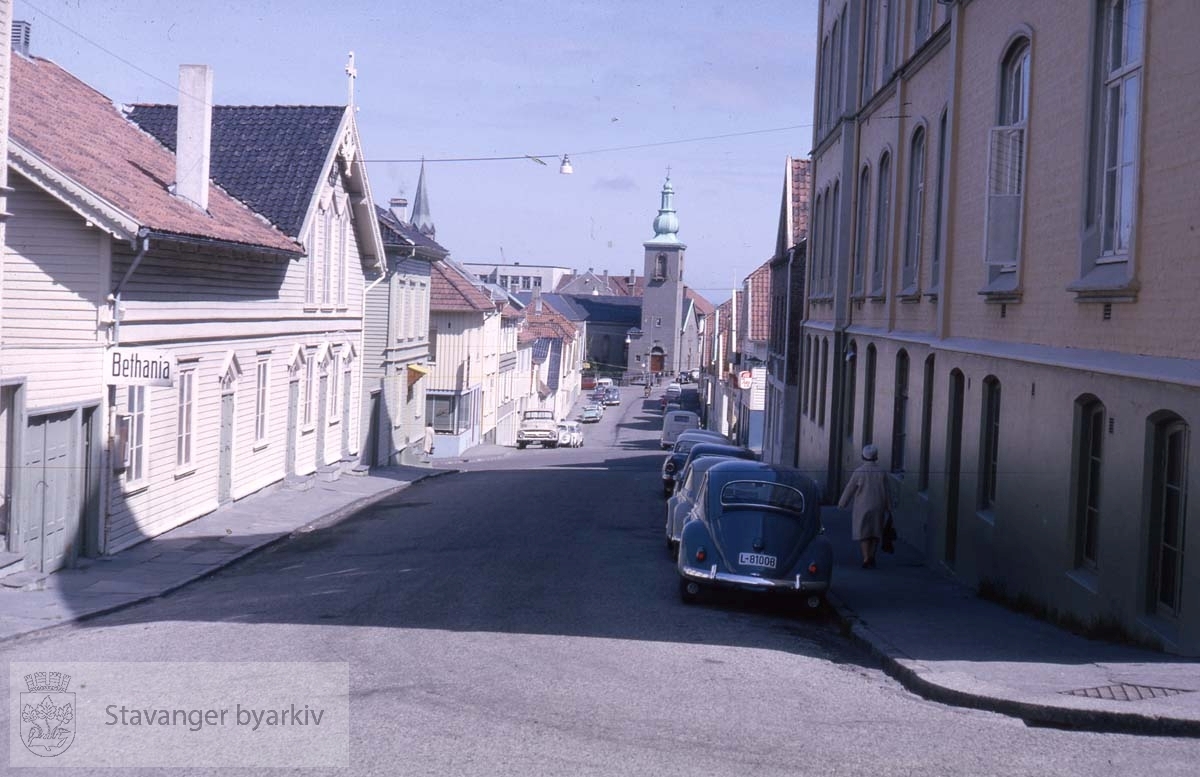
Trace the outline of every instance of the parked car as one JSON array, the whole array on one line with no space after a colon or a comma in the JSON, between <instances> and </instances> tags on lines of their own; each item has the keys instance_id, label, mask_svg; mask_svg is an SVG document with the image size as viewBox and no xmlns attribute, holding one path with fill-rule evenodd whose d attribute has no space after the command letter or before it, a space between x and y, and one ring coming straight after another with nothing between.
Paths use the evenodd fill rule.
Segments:
<instances>
[{"instance_id":1,"label":"parked car","mask_svg":"<svg viewBox=\"0 0 1200 777\"><path fill-rule=\"evenodd\" d=\"M535 442L540 443L542 447L556 447L558 443L557 423L553 412L549 410L528 410L523 413L517 432L517 445L519 449L524 449L528 445Z\"/></svg>"},{"instance_id":2,"label":"parked car","mask_svg":"<svg viewBox=\"0 0 1200 777\"><path fill-rule=\"evenodd\" d=\"M662 449L671 449L682 431L700 428L700 420L698 414L688 411L677 411L664 414L660 442Z\"/></svg>"},{"instance_id":3,"label":"parked car","mask_svg":"<svg viewBox=\"0 0 1200 777\"><path fill-rule=\"evenodd\" d=\"M615 387L609 387L605 392L603 402L606 405L620 405L621 399L620 390Z\"/></svg>"},{"instance_id":4,"label":"parked car","mask_svg":"<svg viewBox=\"0 0 1200 777\"><path fill-rule=\"evenodd\" d=\"M668 496L672 493L675 484L674 477L677 472L681 471L688 454L693 446L702 442L726 444L731 444L728 438L716 432L705 430L694 429L680 433L671 451L664 460L661 470L664 494Z\"/></svg>"},{"instance_id":5,"label":"parked car","mask_svg":"<svg viewBox=\"0 0 1200 777\"><path fill-rule=\"evenodd\" d=\"M557 445L560 447L571 447L569 448L581 447L583 443L583 435L581 425L576 422L560 422L557 427L558 433L558 438Z\"/></svg>"},{"instance_id":6,"label":"parked car","mask_svg":"<svg viewBox=\"0 0 1200 777\"><path fill-rule=\"evenodd\" d=\"M733 460L725 457L712 456L697 459L681 473L679 484L667 502L665 530L666 545L673 558L677 552L683 526L697 501L704 474L713 466L721 462Z\"/></svg>"},{"instance_id":7,"label":"parked car","mask_svg":"<svg viewBox=\"0 0 1200 777\"><path fill-rule=\"evenodd\" d=\"M757 455L752 450L726 442L700 441L690 447L682 459L669 474L670 482L664 481L664 494L669 496L678 484L678 478L691 462L699 458L707 456L723 456L749 460L757 460ZM668 475L664 467L664 476Z\"/></svg>"},{"instance_id":8,"label":"parked car","mask_svg":"<svg viewBox=\"0 0 1200 777\"><path fill-rule=\"evenodd\" d=\"M760 592L776 592L798 597L807 610L819 609L831 583L833 550L821 526L819 489L813 480L797 470L748 461L723 461L707 469L698 488L698 498L681 532L677 564L681 599L694 603L707 589L721 587Z\"/></svg>"},{"instance_id":9,"label":"parked car","mask_svg":"<svg viewBox=\"0 0 1200 777\"><path fill-rule=\"evenodd\" d=\"M602 418L604 413L602 405L591 404L584 407L581 413L580 420L584 423L592 423L599 422Z\"/></svg>"}]
</instances>

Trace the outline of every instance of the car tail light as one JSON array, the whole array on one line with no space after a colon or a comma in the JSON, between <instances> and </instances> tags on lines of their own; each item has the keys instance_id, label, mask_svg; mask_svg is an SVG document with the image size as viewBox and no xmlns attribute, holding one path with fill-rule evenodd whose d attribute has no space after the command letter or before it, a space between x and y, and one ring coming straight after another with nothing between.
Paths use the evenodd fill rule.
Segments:
<instances>
[{"instance_id":1,"label":"car tail light","mask_svg":"<svg viewBox=\"0 0 1200 777\"><path fill-rule=\"evenodd\" d=\"M808 567L808 573L811 575L816 575L818 572L818 566L814 561Z\"/></svg>"},{"instance_id":2,"label":"car tail light","mask_svg":"<svg viewBox=\"0 0 1200 777\"><path fill-rule=\"evenodd\" d=\"M697 562L703 562L706 558L706 550L702 547L697 549L695 554L695 558Z\"/></svg>"}]
</instances>

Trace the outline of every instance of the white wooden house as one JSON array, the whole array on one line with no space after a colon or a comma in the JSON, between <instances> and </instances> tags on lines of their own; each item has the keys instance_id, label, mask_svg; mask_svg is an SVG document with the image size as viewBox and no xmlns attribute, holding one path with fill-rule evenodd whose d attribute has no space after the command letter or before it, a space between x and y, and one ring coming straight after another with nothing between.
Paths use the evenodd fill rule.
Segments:
<instances>
[{"instance_id":1,"label":"white wooden house","mask_svg":"<svg viewBox=\"0 0 1200 777\"><path fill-rule=\"evenodd\" d=\"M3 349L0 359L6 469L13 471L8 546L28 569L50 570L70 563L75 554L115 552L293 475L333 475L357 452L364 272L378 268L383 252L351 108L339 107L212 108L212 75L206 67L186 66L180 76L182 106L139 106L124 116L109 100L46 59L13 56L10 118L11 215L4 258ZM113 385L130 379L105 377L119 347L162 356L169 366L168 385Z\"/></svg>"},{"instance_id":2,"label":"white wooden house","mask_svg":"<svg viewBox=\"0 0 1200 777\"><path fill-rule=\"evenodd\" d=\"M429 326L431 263L447 256L448 251L408 222L404 200L398 198L390 201L390 208L375 207L387 257L385 273L372 278L367 285L364 319L364 332L362 432L364 440L360 459L366 466L380 466L396 463L404 449L421 444L426 423L426 387L428 383L430 344Z\"/></svg>"}]
</instances>

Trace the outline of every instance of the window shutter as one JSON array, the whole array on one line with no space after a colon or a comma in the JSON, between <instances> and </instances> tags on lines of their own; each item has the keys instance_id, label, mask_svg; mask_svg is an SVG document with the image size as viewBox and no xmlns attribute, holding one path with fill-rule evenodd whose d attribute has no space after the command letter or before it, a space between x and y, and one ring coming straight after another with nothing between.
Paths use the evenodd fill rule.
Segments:
<instances>
[{"instance_id":1,"label":"window shutter","mask_svg":"<svg viewBox=\"0 0 1200 777\"><path fill-rule=\"evenodd\" d=\"M1025 128L1021 126L993 127L990 133L986 223L985 263L991 265L1015 265L1018 261L1021 227L1021 209L1023 197L1024 147Z\"/></svg>"}]
</instances>

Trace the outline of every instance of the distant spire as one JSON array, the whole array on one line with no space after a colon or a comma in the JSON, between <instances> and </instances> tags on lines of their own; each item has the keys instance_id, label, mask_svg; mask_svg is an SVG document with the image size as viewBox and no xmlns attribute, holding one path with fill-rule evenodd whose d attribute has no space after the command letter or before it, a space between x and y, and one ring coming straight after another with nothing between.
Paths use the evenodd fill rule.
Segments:
<instances>
[{"instance_id":1,"label":"distant spire","mask_svg":"<svg viewBox=\"0 0 1200 777\"><path fill-rule=\"evenodd\" d=\"M412 208L411 224L421 233L432 239L436 239L436 229L431 217L429 208L428 195L426 189L424 163L422 159L420 172L415 194L413 199Z\"/></svg>"},{"instance_id":2,"label":"distant spire","mask_svg":"<svg viewBox=\"0 0 1200 777\"><path fill-rule=\"evenodd\" d=\"M655 244L664 243L675 244L679 242L677 234L679 226L673 203L674 191L668 174L662 189L661 198L661 204L658 215L655 219L653 225L655 232L655 236L650 242Z\"/></svg>"}]
</instances>

